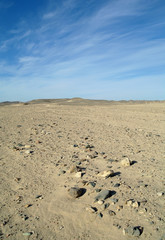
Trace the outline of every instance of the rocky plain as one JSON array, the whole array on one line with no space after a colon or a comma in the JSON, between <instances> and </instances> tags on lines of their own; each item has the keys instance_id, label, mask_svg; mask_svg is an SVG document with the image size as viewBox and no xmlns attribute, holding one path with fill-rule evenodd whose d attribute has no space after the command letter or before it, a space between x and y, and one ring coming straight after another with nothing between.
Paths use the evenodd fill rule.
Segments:
<instances>
[{"instance_id":1,"label":"rocky plain","mask_svg":"<svg viewBox=\"0 0 165 240\"><path fill-rule=\"evenodd\" d=\"M130 240L136 239L145 240L165 240L165 234L165 110L165 102L141 102L131 101L125 102L97 101L78 99L63 99L59 100L38 100L25 103L8 103L0 104L0 180L1 184L0 195L0 239L15 240L29 239L52 240Z\"/></svg>"}]
</instances>

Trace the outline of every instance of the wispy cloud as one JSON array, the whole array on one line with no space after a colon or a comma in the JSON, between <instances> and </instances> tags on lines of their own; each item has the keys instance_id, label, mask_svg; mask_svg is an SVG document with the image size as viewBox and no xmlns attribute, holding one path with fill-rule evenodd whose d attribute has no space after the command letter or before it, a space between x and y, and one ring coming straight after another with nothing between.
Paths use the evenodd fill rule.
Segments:
<instances>
[{"instance_id":1,"label":"wispy cloud","mask_svg":"<svg viewBox=\"0 0 165 240\"><path fill-rule=\"evenodd\" d=\"M26 93L24 99L44 97L70 97L78 94L82 97L105 98L116 98L109 89L114 89L117 98L120 98L115 89L125 89L126 93L134 92L136 99L141 90L136 86L140 84L152 82L155 88L156 82L163 84L165 57L165 34L157 34L158 30L162 31L164 27L164 23L162 18L154 21L147 15L153 6L150 1L145 2L141 0L128 0L104 1L95 6L93 1L88 1L91 11L84 7L81 2L72 0L61 1L61 5L56 6L52 5L48 6L47 10L40 15L38 22L31 27L26 20L9 30L11 36L0 43L0 51L4 54L4 58L0 58L0 79L1 89L3 89L2 98L4 98L8 90L15 86L20 86L21 92L26 91L22 89L31 89L32 85L35 92ZM132 90L133 87L126 91L127 87L132 86L135 84L138 92ZM11 51L11 59L9 62L8 57ZM71 94L67 94L67 88ZM109 90L112 96L108 95ZM143 24L141 24L141 19L143 19ZM162 93L160 88L161 96L162 98ZM153 99L157 95L153 95Z\"/></svg>"}]
</instances>

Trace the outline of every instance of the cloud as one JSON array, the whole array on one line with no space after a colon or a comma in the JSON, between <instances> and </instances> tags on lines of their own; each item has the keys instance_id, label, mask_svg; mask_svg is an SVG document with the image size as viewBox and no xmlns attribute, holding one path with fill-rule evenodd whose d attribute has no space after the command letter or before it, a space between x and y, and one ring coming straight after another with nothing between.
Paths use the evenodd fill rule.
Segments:
<instances>
[{"instance_id":1,"label":"cloud","mask_svg":"<svg viewBox=\"0 0 165 240\"><path fill-rule=\"evenodd\" d=\"M44 97L68 97L80 95L83 97L89 97L110 98L112 96L116 99L122 96L126 98L126 93L132 98L131 90L136 98L142 91L143 82L156 88L156 82L162 83L165 58L164 54L165 48L165 39L157 34L157 27L159 24L159 30L164 29L163 21L147 21L142 24L138 23L138 18L147 14L146 4L150 7L150 2L143 4L141 0L126 0L106 1L101 3L89 12L85 11L80 2L72 0L59 2L62 5L54 7L50 5L48 9L42 14L38 22L31 26L25 21L10 29L10 37L1 42L0 50L4 55L3 59L0 56L0 66L1 86L3 90L2 96L8 95L6 88L11 90L13 98L17 95L15 91L23 98L22 92L26 93L24 99ZM136 23L132 25L129 23L132 19ZM126 88L130 86L130 91ZM125 90L125 95L121 93ZM4 54L8 52L8 56ZM160 89L160 97L162 93ZM10 55L10 62L8 59Z\"/></svg>"}]
</instances>

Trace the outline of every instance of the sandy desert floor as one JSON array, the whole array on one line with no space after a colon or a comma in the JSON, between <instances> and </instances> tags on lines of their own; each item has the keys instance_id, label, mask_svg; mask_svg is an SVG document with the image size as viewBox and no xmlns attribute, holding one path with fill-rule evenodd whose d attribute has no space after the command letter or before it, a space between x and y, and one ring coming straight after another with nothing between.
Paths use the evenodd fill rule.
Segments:
<instances>
[{"instance_id":1,"label":"sandy desert floor","mask_svg":"<svg viewBox=\"0 0 165 240\"><path fill-rule=\"evenodd\" d=\"M165 159L165 102L155 102L144 103L92 104L80 104L68 99L65 104L59 103L17 104L0 106L0 166L1 170L0 177L1 184L0 195L0 239L19 240L25 239L54 240L131 240L135 239L146 240L156 240L165 239Z\"/></svg>"}]
</instances>

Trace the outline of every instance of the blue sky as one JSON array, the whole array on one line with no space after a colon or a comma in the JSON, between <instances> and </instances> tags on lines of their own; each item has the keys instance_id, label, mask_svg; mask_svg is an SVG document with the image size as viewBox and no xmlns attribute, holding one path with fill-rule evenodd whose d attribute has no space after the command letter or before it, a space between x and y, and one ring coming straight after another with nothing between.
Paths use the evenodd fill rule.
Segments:
<instances>
[{"instance_id":1,"label":"blue sky","mask_svg":"<svg viewBox=\"0 0 165 240\"><path fill-rule=\"evenodd\" d=\"M46 0L0 0L0 101L15 101L13 100L26 101L41 98L63 98L80 97L92 99L114 99L112 100L131 99L160 100L165 99L165 0Z\"/></svg>"}]
</instances>

